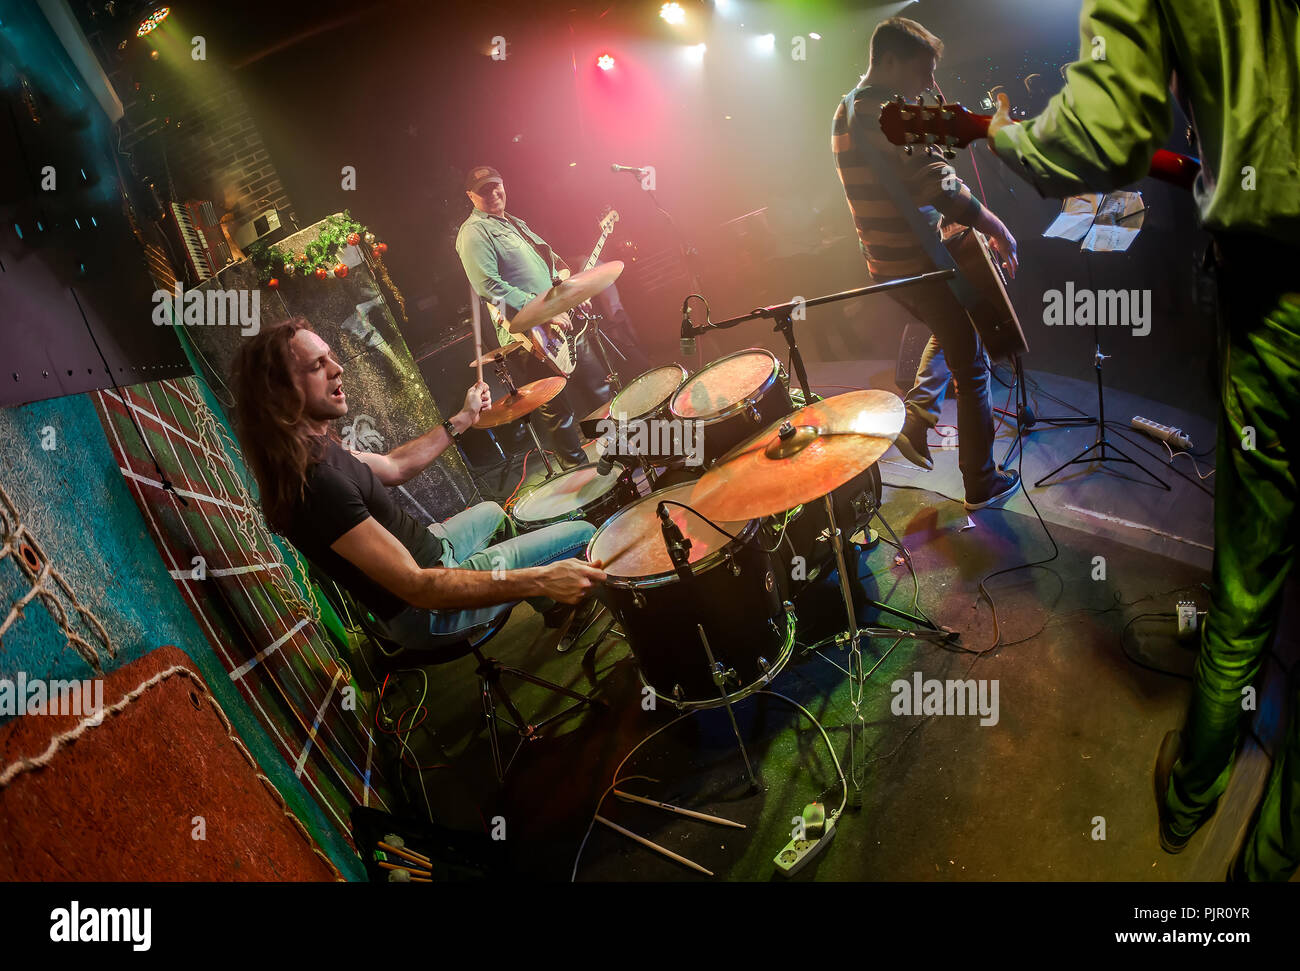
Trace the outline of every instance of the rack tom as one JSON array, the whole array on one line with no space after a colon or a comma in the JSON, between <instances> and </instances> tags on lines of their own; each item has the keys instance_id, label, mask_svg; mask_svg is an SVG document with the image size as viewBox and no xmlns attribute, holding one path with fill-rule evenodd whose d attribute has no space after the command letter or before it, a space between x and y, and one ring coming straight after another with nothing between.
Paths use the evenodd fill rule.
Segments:
<instances>
[{"instance_id":1,"label":"rack tom","mask_svg":"<svg viewBox=\"0 0 1300 971\"><path fill-rule=\"evenodd\" d=\"M685 381L672 397L668 407L672 417L684 421L699 422L703 439L704 464L710 466L734 447L794 410L779 360L769 350L752 348L727 355L714 361Z\"/></svg>"}]
</instances>

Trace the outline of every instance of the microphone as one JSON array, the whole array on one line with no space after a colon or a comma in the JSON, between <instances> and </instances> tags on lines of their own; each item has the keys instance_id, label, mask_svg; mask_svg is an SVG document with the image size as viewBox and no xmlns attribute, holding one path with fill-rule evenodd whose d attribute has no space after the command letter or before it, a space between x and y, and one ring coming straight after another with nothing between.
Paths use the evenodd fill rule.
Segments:
<instances>
[{"instance_id":1,"label":"microphone","mask_svg":"<svg viewBox=\"0 0 1300 971\"><path fill-rule=\"evenodd\" d=\"M678 576L688 580L692 574L689 564L689 554L692 544L684 535L668 513L666 503L659 501L657 511L661 521L661 530L665 545Z\"/></svg>"},{"instance_id":2,"label":"microphone","mask_svg":"<svg viewBox=\"0 0 1300 971\"><path fill-rule=\"evenodd\" d=\"M611 171L616 173L621 172L628 172L636 175L640 178L645 176L649 170L642 167L626 166L615 163L611 165Z\"/></svg>"},{"instance_id":3,"label":"microphone","mask_svg":"<svg viewBox=\"0 0 1300 971\"><path fill-rule=\"evenodd\" d=\"M597 474L602 477L609 475L615 463L614 453L614 444L609 435L598 440L597 447L598 460L597 465Z\"/></svg>"},{"instance_id":4,"label":"microphone","mask_svg":"<svg viewBox=\"0 0 1300 971\"><path fill-rule=\"evenodd\" d=\"M691 319L689 306L690 295L683 301L682 310L682 322L679 343L682 356L688 358L693 356L697 353L696 342L693 332L693 324Z\"/></svg>"}]
</instances>

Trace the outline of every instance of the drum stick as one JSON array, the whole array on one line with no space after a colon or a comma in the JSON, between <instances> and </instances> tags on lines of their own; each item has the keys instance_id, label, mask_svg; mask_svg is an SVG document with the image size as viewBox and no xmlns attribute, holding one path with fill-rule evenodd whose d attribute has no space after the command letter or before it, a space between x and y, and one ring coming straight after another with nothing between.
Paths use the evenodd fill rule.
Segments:
<instances>
[{"instance_id":1,"label":"drum stick","mask_svg":"<svg viewBox=\"0 0 1300 971\"><path fill-rule=\"evenodd\" d=\"M471 301L473 333L474 337L477 374L477 382L481 383L483 379L482 370L483 345L482 338L481 313L481 302L477 293L471 285Z\"/></svg>"},{"instance_id":2,"label":"drum stick","mask_svg":"<svg viewBox=\"0 0 1300 971\"><path fill-rule=\"evenodd\" d=\"M381 841L377 843L378 848L423 866L427 868L431 868L431 861L426 857L420 854L400 848L385 842Z\"/></svg>"},{"instance_id":3,"label":"drum stick","mask_svg":"<svg viewBox=\"0 0 1300 971\"><path fill-rule=\"evenodd\" d=\"M689 860L647 839L620 826L597 814L595 818L598 822L671 859L706 875L713 876L712 872Z\"/></svg>"},{"instance_id":4,"label":"drum stick","mask_svg":"<svg viewBox=\"0 0 1300 971\"><path fill-rule=\"evenodd\" d=\"M601 560L602 564L606 567L641 545L641 540L638 539L631 542L610 556Z\"/></svg>"},{"instance_id":5,"label":"drum stick","mask_svg":"<svg viewBox=\"0 0 1300 971\"><path fill-rule=\"evenodd\" d=\"M381 868L394 871L405 871L410 873L413 877L431 877L432 875L430 871L414 868L407 866L401 866L384 861L377 861L377 865Z\"/></svg>"},{"instance_id":6,"label":"drum stick","mask_svg":"<svg viewBox=\"0 0 1300 971\"><path fill-rule=\"evenodd\" d=\"M712 815L686 809L662 802L628 793L615 789L613 794L622 799L654 807L685 816L726 826L743 829L747 827L743 824Z\"/></svg>"}]
</instances>

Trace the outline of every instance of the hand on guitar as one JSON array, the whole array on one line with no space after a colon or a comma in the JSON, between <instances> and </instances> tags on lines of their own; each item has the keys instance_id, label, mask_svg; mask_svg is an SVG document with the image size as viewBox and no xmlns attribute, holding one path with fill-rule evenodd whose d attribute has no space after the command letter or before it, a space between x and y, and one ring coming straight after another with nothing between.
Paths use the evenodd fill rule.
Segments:
<instances>
[{"instance_id":1,"label":"hand on guitar","mask_svg":"<svg viewBox=\"0 0 1300 971\"><path fill-rule=\"evenodd\" d=\"M572 320L568 313L566 312L559 315L548 322L548 326L553 334L557 339L562 339L572 332L573 328Z\"/></svg>"},{"instance_id":2,"label":"hand on guitar","mask_svg":"<svg viewBox=\"0 0 1300 971\"><path fill-rule=\"evenodd\" d=\"M1011 117L1009 100L1005 92L998 92L998 106L995 112L989 120L987 132L987 144L991 151L995 151L994 139L997 132L1006 127L1015 123Z\"/></svg>"},{"instance_id":3,"label":"hand on guitar","mask_svg":"<svg viewBox=\"0 0 1300 971\"><path fill-rule=\"evenodd\" d=\"M1014 237L1004 225L1002 234L991 235L988 241L995 251L1010 277L1014 278L1018 267L1017 244Z\"/></svg>"}]
</instances>

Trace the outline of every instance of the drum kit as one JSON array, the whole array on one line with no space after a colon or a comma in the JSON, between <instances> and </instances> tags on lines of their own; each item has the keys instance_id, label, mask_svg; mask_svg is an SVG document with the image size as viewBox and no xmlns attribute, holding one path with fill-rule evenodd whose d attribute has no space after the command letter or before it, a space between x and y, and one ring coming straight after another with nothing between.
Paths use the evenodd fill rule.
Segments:
<instances>
[{"instance_id":1,"label":"drum kit","mask_svg":"<svg viewBox=\"0 0 1300 971\"><path fill-rule=\"evenodd\" d=\"M811 395L793 334L777 324L789 341L803 391L793 393L777 355L758 347L727 354L691 374L675 363L655 368L634 379L580 425L590 435L602 421L631 425L693 423L702 436L702 460L691 464L668 448L621 451L612 435L585 447L592 462L556 475L547 463L546 479L513 502L507 511L521 531L581 518L598 527L587 549L588 560L601 562L607 578L599 595L629 646L647 691L681 711L726 707L753 786L758 786L731 705L764 688L783 670L795 649L795 566L821 555L836 564L846 616L845 629L831 640L850 651L849 670L856 712L863 685L860 640L866 637L912 637L946 642L956 636L924 619L871 600L866 602L915 622L916 630L858 626L851 584L857 580L856 557L845 558L845 539L880 514L880 478L876 464L903 427L904 403L891 392L864 389L820 400ZM495 350L473 363L495 365L510 394L483 413L479 427L493 427L528 415L560 392L566 380L554 376L515 388L506 369L507 350ZM534 323L546 321L586 300L610 283L608 269L598 278L583 272L566 280L563 300L543 294L519 312ZM860 788L856 738L864 724L850 726L855 785ZM799 520L812 525L800 532L790 527ZM789 559L777 558L782 543L789 548ZM758 310L742 319L771 315Z\"/></svg>"}]
</instances>

